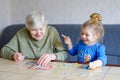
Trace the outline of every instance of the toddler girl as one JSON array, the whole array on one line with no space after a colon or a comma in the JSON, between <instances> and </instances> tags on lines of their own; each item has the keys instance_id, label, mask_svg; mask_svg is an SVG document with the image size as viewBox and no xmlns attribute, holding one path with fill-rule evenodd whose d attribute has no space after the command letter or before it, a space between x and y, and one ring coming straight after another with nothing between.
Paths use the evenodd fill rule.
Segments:
<instances>
[{"instance_id":1,"label":"toddler girl","mask_svg":"<svg viewBox=\"0 0 120 80\"><path fill-rule=\"evenodd\" d=\"M65 45L66 43L68 46L68 53L73 56L76 55L77 55L77 60L80 62L85 63L89 63L89 69L96 69L98 67L106 65L107 61L107 58L105 54L105 47L104 45L99 43L99 41L104 35L104 28L101 22L102 21L101 16L101 15L97 13L92 13L94 14L90 15L90 20L86 21L82 26L81 28L81 32L80 36L81 38L77 44L78 45L72 46L72 44L71 40L68 36L62 35L64 38Z\"/></svg>"}]
</instances>

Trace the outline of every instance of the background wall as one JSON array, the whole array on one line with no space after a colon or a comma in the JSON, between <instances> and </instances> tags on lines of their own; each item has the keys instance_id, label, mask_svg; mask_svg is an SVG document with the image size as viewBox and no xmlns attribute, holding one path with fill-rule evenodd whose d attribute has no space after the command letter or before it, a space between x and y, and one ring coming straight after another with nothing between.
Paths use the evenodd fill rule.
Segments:
<instances>
[{"instance_id":1,"label":"background wall","mask_svg":"<svg viewBox=\"0 0 120 80\"><path fill-rule=\"evenodd\" d=\"M10 23L11 15L10 5L11 7L10 2L10 0L0 0L0 36L2 31L6 26L7 25L11 24Z\"/></svg>"},{"instance_id":2,"label":"background wall","mask_svg":"<svg viewBox=\"0 0 120 80\"><path fill-rule=\"evenodd\" d=\"M45 14L49 24L81 24L85 21L89 19L89 15L94 12L98 12L98 13L102 14L103 20L103 24L120 24L120 0L0 0L0 19L0 32L8 25L15 24L19 24L24 23L25 16L30 12L34 10L43 11Z\"/></svg>"}]
</instances>

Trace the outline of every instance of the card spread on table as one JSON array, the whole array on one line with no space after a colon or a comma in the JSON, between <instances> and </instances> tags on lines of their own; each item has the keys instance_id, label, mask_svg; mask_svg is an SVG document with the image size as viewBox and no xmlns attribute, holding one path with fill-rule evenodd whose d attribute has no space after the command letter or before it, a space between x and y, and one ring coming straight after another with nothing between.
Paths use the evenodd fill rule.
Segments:
<instances>
[{"instance_id":1,"label":"card spread on table","mask_svg":"<svg viewBox=\"0 0 120 80\"><path fill-rule=\"evenodd\" d=\"M26 65L30 65L28 67L28 69L37 70L48 70L52 68L52 66L51 65L45 66L38 65L37 62L33 61L29 62L27 62Z\"/></svg>"},{"instance_id":2,"label":"card spread on table","mask_svg":"<svg viewBox=\"0 0 120 80\"><path fill-rule=\"evenodd\" d=\"M59 63L55 62L57 63L53 62L51 63L46 66L44 66L38 65L36 61L31 61L26 63L28 69L37 70L48 70L54 67L58 68L65 67L69 67L74 66L79 68L88 69L88 65L82 65L78 63L70 63L72 64L67 63L63 63L57 62Z\"/></svg>"}]
</instances>

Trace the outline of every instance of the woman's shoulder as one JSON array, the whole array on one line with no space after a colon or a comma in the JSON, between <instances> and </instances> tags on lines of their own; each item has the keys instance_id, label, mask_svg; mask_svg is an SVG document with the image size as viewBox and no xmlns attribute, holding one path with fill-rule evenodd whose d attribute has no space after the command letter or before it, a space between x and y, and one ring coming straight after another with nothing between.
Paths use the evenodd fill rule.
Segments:
<instances>
[{"instance_id":1,"label":"woman's shoulder","mask_svg":"<svg viewBox=\"0 0 120 80\"><path fill-rule=\"evenodd\" d=\"M17 32L22 32L28 30L26 29L28 28L24 27L22 28Z\"/></svg>"},{"instance_id":2,"label":"woman's shoulder","mask_svg":"<svg viewBox=\"0 0 120 80\"><path fill-rule=\"evenodd\" d=\"M26 27L23 27L23 28L19 30L16 34L17 35L21 35L22 33L22 35L27 33L28 31Z\"/></svg>"},{"instance_id":3,"label":"woman's shoulder","mask_svg":"<svg viewBox=\"0 0 120 80\"><path fill-rule=\"evenodd\" d=\"M58 33L57 29L55 27L51 26L47 26L47 28L48 32L53 33Z\"/></svg>"},{"instance_id":4,"label":"woman's shoulder","mask_svg":"<svg viewBox=\"0 0 120 80\"><path fill-rule=\"evenodd\" d=\"M46 27L50 30L55 30L56 32L56 28L52 26L48 26Z\"/></svg>"}]
</instances>

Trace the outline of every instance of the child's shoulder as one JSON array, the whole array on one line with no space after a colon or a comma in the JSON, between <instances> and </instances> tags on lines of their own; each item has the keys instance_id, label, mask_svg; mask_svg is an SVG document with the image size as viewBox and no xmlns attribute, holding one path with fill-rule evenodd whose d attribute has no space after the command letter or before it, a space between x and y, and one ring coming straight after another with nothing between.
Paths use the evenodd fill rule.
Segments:
<instances>
[{"instance_id":1,"label":"child's shoulder","mask_svg":"<svg viewBox=\"0 0 120 80\"><path fill-rule=\"evenodd\" d=\"M96 43L95 46L98 48L96 49L105 48L105 45L104 45L100 43Z\"/></svg>"},{"instance_id":2,"label":"child's shoulder","mask_svg":"<svg viewBox=\"0 0 120 80\"><path fill-rule=\"evenodd\" d=\"M79 40L78 43L82 43L83 45L83 41L81 40Z\"/></svg>"},{"instance_id":3,"label":"child's shoulder","mask_svg":"<svg viewBox=\"0 0 120 80\"><path fill-rule=\"evenodd\" d=\"M95 44L98 46L103 46L105 45L98 42Z\"/></svg>"}]
</instances>

